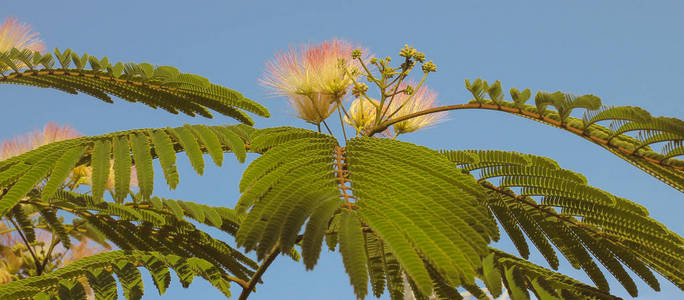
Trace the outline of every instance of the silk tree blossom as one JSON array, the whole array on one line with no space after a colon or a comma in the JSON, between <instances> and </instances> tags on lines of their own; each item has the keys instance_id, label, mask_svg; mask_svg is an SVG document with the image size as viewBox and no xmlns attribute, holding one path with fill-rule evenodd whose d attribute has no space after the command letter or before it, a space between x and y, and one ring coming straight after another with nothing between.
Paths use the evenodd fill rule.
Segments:
<instances>
[{"instance_id":1,"label":"silk tree blossom","mask_svg":"<svg viewBox=\"0 0 684 300\"><path fill-rule=\"evenodd\" d=\"M13 157L38 148L51 143L84 136L70 126L60 126L54 122L50 122L44 126L42 130L37 130L31 133L20 136L6 141L0 142L0 161Z\"/></svg>"},{"instance_id":2,"label":"silk tree blossom","mask_svg":"<svg viewBox=\"0 0 684 300\"><path fill-rule=\"evenodd\" d=\"M266 63L266 71L261 83L271 89L274 94L289 97L290 105L298 112L298 117L312 124L319 124L330 116L346 93L349 87L359 75L360 63L356 60L352 59L351 54L355 47L350 43L343 40L334 39L317 45L303 45L298 48L276 54L274 59Z\"/></svg>"},{"instance_id":3,"label":"silk tree blossom","mask_svg":"<svg viewBox=\"0 0 684 300\"><path fill-rule=\"evenodd\" d=\"M411 96L403 93L396 95L392 102L389 104L388 115L394 114L390 119L406 116L415 113L431 108L436 107L437 93L422 84ZM422 128L430 126L444 120L447 112L439 112L415 117L401 122L395 123L393 127L397 135L399 134L413 132ZM404 83L398 88L401 90L405 89L408 85L416 86L410 82L408 84Z\"/></svg>"},{"instance_id":4,"label":"silk tree blossom","mask_svg":"<svg viewBox=\"0 0 684 300\"><path fill-rule=\"evenodd\" d=\"M27 49L34 51L44 51L45 46L41 40L36 37L40 34L31 32L31 26L26 24L18 23L16 18L8 17L0 27L0 52L11 50L12 48Z\"/></svg>"},{"instance_id":5,"label":"silk tree blossom","mask_svg":"<svg viewBox=\"0 0 684 300\"><path fill-rule=\"evenodd\" d=\"M348 112L349 117L345 116L344 119L345 122L353 127L360 132L368 129L374 124L376 117L376 106L379 106L379 101L374 99L369 99L359 98L351 102Z\"/></svg>"},{"instance_id":6,"label":"silk tree blossom","mask_svg":"<svg viewBox=\"0 0 684 300\"><path fill-rule=\"evenodd\" d=\"M37 38L38 33L32 33L30 25L18 23L16 18L8 17L0 27L0 52L5 52L15 48L22 50L27 49L33 51L44 51L45 46L41 40ZM24 68L26 67L25 63L19 60L13 60L13 63L19 68ZM8 66L0 67L0 73L11 69Z\"/></svg>"}]
</instances>

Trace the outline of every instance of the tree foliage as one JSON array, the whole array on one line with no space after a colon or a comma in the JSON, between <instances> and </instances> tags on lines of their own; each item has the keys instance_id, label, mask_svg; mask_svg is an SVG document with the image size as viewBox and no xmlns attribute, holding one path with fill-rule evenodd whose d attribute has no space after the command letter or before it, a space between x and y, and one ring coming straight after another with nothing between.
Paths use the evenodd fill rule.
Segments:
<instances>
[{"instance_id":1,"label":"tree foliage","mask_svg":"<svg viewBox=\"0 0 684 300\"><path fill-rule=\"evenodd\" d=\"M437 150L397 140L397 136L431 124L437 119L419 119L428 114L457 109L491 109L517 115L569 131L606 149L684 193L684 162L675 158L684 154L684 121L654 116L637 107L604 107L597 96L538 92L529 106L530 90L510 89L511 101L505 101L500 81L490 84L480 79L465 84L475 99L466 104L433 107L422 81L437 67L412 47L401 49L402 65L392 68L389 59L370 59L350 47L347 61L324 57L341 69L345 84L295 86L274 82L274 86L296 89L294 96L314 102L294 102L302 114L316 112L322 102L328 116L335 110L356 129L356 137L343 139L320 131L327 118L310 114L308 121L319 126L317 131L291 127L256 129L245 111L268 117L266 108L234 91L169 67L155 67L149 64L124 64L56 49L54 55L15 48L0 55L1 82L85 93L110 103L113 96L175 113L211 117L209 108L245 124L225 126L186 125L178 128L140 129L54 142L0 162L0 215L15 224L28 249L35 249L36 230L48 231L54 237L51 244L69 248L73 238L84 237L118 249L86 257L57 269L40 269L35 275L0 286L1 299L79 299L90 293L97 299L117 299L117 280L126 299L139 299L144 293L139 267L148 270L160 295L170 284L170 269L176 273L185 288L199 275L229 298L231 283L242 288L239 298L246 300L270 265L281 253L302 261L308 270L315 267L323 247L338 249L357 299L388 292L392 299L401 299L409 292L417 298L462 299L463 290L479 298L507 293L514 299L529 299L533 293L538 299L614 299L601 265L633 296L638 296L637 286L628 269L657 291L661 288L654 271L684 290L684 239L648 215L646 207L590 185L586 176L562 168L549 158L515 152L487 150ZM246 169L239 183L240 196L235 208L205 206L197 202L158 198L154 193L154 165L156 160L170 189L175 189L181 178L175 164L179 152L184 152L196 173L203 174L205 153L219 167L229 152L241 163L249 152L258 156ZM558 272L559 255L589 275L592 286ZM78 189L69 183L79 168L90 168L89 191ZM502 237L501 229L514 242L518 256L490 247ZM350 85L356 100L367 104L348 114L341 101ZM199 224L219 229L235 238L234 247L200 229ZM416 85L403 82L419 62L425 75ZM530 263L530 242L545 259L549 268ZM378 86L380 99L371 99L363 79ZM318 65L302 65L313 76L324 76ZM575 109L586 110L581 118L571 116ZM392 138L374 136L383 132Z\"/></svg>"}]
</instances>

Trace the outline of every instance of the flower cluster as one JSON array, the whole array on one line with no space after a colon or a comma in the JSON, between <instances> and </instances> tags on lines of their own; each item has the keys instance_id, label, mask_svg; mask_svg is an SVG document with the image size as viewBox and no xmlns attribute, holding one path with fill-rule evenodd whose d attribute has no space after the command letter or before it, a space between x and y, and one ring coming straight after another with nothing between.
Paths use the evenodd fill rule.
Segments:
<instances>
[{"instance_id":1,"label":"flower cluster","mask_svg":"<svg viewBox=\"0 0 684 300\"><path fill-rule=\"evenodd\" d=\"M357 60L351 60L351 54L354 49L353 45L347 41L334 39L317 45L306 45L277 54L273 60L266 63L267 70L261 82L272 90L275 94L288 97L292 106L297 112L300 118L312 124L319 124L329 117L346 93L354 80L358 78L360 65Z\"/></svg>"},{"instance_id":2,"label":"flower cluster","mask_svg":"<svg viewBox=\"0 0 684 300\"><path fill-rule=\"evenodd\" d=\"M389 112L395 112L393 117L400 117L423 111L435 107L437 97L437 93L423 85L409 95L404 93L398 94L395 98L389 105ZM395 134L409 133L435 124L443 120L446 115L446 112L435 113L418 116L393 124ZM405 89L412 84L402 84L399 89Z\"/></svg>"},{"instance_id":3,"label":"flower cluster","mask_svg":"<svg viewBox=\"0 0 684 300\"><path fill-rule=\"evenodd\" d=\"M380 103L379 101L374 99L358 98L352 102L349 109L348 116L345 116L344 121L348 124L355 128L358 132L363 132L368 130L374 125L376 118L377 107L379 107Z\"/></svg>"},{"instance_id":4,"label":"flower cluster","mask_svg":"<svg viewBox=\"0 0 684 300\"><path fill-rule=\"evenodd\" d=\"M425 75L436 70L434 63L425 61L425 55L412 47L406 46L399 53L405 60L400 67L394 68L390 66L391 58L379 59L365 55L363 50L353 48L351 43L340 40L331 40L318 45L309 45L278 54L266 64L267 71L261 82L271 89L275 94L287 97L300 118L310 123L318 125L326 119L337 109L345 112L343 122L352 126L360 135L373 135L375 128L386 128L393 120L406 117L418 112L415 117L400 121L393 124L395 135L412 132L439 122L446 113L420 114L424 110L434 107L437 94L422 84L425 78L416 86L414 82L404 81L417 62L422 63L422 69ZM363 77L379 87L382 94L379 101L367 96L368 86L359 80ZM356 100L352 101L348 111L344 110L341 100L350 88ZM371 74L366 64L375 65L382 75L378 78ZM382 131L386 136L389 131Z\"/></svg>"},{"instance_id":5,"label":"flower cluster","mask_svg":"<svg viewBox=\"0 0 684 300\"><path fill-rule=\"evenodd\" d=\"M50 143L81 137L82 135L70 126L60 126L54 122L50 122L44 126L42 130L37 130L31 133L20 136L6 141L0 142L0 161L16 156L35 149Z\"/></svg>"},{"instance_id":6,"label":"flower cluster","mask_svg":"<svg viewBox=\"0 0 684 300\"><path fill-rule=\"evenodd\" d=\"M28 49L32 51L44 51L45 46L41 40L37 38L38 33L31 33L31 27L30 25L18 23L16 18L8 17L0 27L0 52L8 51L13 48L24 49Z\"/></svg>"}]
</instances>

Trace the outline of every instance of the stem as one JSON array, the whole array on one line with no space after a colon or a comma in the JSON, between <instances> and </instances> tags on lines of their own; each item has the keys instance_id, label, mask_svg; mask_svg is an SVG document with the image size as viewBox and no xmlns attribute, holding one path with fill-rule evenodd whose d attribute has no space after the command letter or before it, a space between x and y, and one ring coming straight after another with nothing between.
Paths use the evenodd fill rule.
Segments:
<instances>
[{"instance_id":1,"label":"stem","mask_svg":"<svg viewBox=\"0 0 684 300\"><path fill-rule=\"evenodd\" d=\"M226 279L237 283L244 289L248 287L248 282L236 277L227 275L222 276Z\"/></svg>"},{"instance_id":2,"label":"stem","mask_svg":"<svg viewBox=\"0 0 684 300\"><path fill-rule=\"evenodd\" d=\"M339 107L343 110L342 111L347 118L351 120L352 119L350 115L348 113L344 107L344 105L342 105L341 100L339 103Z\"/></svg>"},{"instance_id":3,"label":"stem","mask_svg":"<svg viewBox=\"0 0 684 300\"><path fill-rule=\"evenodd\" d=\"M334 136L331 131L324 119L321 113L316 105L316 103L313 97L315 97L310 93L305 95L311 100L312 105L328 131L330 134L330 135ZM320 124L321 123L317 124L319 128L319 133L320 131Z\"/></svg>"},{"instance_id":4,"label":"stem","mask_svg":"<svg viewBox=\"0 0 684 300\"><path fill-rule=\"evenodd\" d=\"M345 126L341 110L341 103L338 101L337 103L338 107L337 109L340 120L341 125L342 129L343 135L345 142L348 140L347 138Z\"/></svg>"},{"instance_id":5,"label":"stem","mask_svg":"<svg viewBox=\"0 0 684 300\"><path fill-rule=\"evenodd\" d=\"M585 130L562 124L558 121L550 118L545 117L537 113L510 107L488 104L472 103L462 104L437 107L391 119L384 123L376 126L369 131L368 136L372 136L377 133L381 132L393 124L416 117L433 113L447 111L465 109L480 109L500 111L517 115L565 130L605 147L618 151L626 155L634 156L648 162L680 171L684 171L684 167L668 165L659 160L640 155L637 151L619 146L611 144L609 140L606 140L600 137L589 135L589 133Z\"/></svg>"},{"instance_id":6,"label":"stem","mask_svg":"<svg viewBox=\"0 0 684 300\"><path fill-rule=\"evenodd\" d=\"M423 77L422 78L417 86L414 90L414 91L394 112L387 117L388 119L392 117L397 113L409 102L422 86L426 78L428 73L424 73ZM381 117L384 117L384 113L383 116Z\"/></svg>"},{"instance_id":7,"label":"stem","mask_svg":"<svg viewBox=\"0 0 684 300\"><path fill-rule=\"evenodd\" d=\"M318 132L321 133L321 129L320 124L321 123L316 124Z\"/></svg>"},{"instance_id":8,"label":"stem","mask_svg":"<svg viewBox=\"0 0 684 300\"><path fill-rule=\"evenodd\" d=\"M365 64L363 60L360 57L356 59L360 62L361 65L368 75L368 78L375 82L376 81L377 81Z\"/></svg>"},{"instance_id":9,"label":"stem","mask_svg":"<svg viewBox=\"0 0 684 300\"><path fill-rule=\"evenodd\" d=\"M546 210L544 206L539 204L527 196L517 195L511 192L505 191L500 188L495 186L488 182L484 181L479 184L486 188L501 194L512 198L520 203L530 206L547 215L579 228L585 229L595 235L604 237L619 245L623 245L621 241L604 232L586 224L570 216L563 215L558 213L554 210Z\"/></svg>"},{"instance_id":10,"label":"stem","mask_svg":"<svg viewBox=\"0 0 684 300\"><path fill-rule=\"evenodd\" d=\"M376 104L371 101L371 98L367 96L368 95L364 92L358 97L361 98L361 96L364 98L373 105L376 109L380 109L379 105ZM358 85L358 83L348 71L346 71L352 82L354 86Z\"/></svg>"},{"instance_id":11,"label":"stem","mask_svg":"<svg viewBox=\"0 0 684 300\"><path fill-rule=\"evenodd\" d=\"M403 74L396 78L399 79L395 86L394 90L391 94L386 96L391 96L388 103L382 108L382 112L380 118L381 119L383 118L389 109L389 108L395 97L398 93L397 90L398 92L399 85L400 85L404 78Z\"/></svg>"},{"instance_id":12,"label":"stem","mask_svg":"<svg viewBox=\"0 0 684 300\"><path fill-rule=\"evenodd\" d=\"M390 106L394 99L397 94L397 91L401 83L406 77L405 73L409 72L412 67L408 67L410 66L410 59L407 57L405 60L405 64L403 64L407 67L402 67L402 71L400 75L394 80L390 82L390 86L396 82L395 88L387 105L382 109L384 110L381 115L380 118L381 119L383 118L389 109ZM428 74L425 74L422 81L421 82L425 80L425 76ZM376 120L376 125L380 122ZM411 96L409 96L410 100Z\"/></svg>"},{"instance_id":13,"label":"stem","mask_svg":"<svg viewBox=\"0 0 684 300\"><path fill-rule=\"evenodd\" d=\"M243 288L243 290L238 299L239 300L246 300L256 285L261 279L262 275L264 274L266 270L273 262L277 257L279 253L279 243L276 244L264 261L258 268L253 276L249 281L247 285L247 288Z\"/></svg>"},{"instance_id":14,"label":"stem","mask_svg":"<svg viewBox=\"0 0 684 300\"><path fill-rule=\"evenodd\" d=\"M33 259L36 266L37 275L41 275L42 273L42 267L37 257L29 243L23 232L16 223L11 217L8 217L9 220L13 225L16 229L27 248Z\"/></svg>"},{"instance_id":15,"label":"stem","mask_svg":"<svg viewBox=\"0 0 684 300\"><path fill-rule=\"evenodd\" d=\"M335 136L334 135L330 129L324 119L322 122L327 130L331 136Z\"/></svg>"},{"instance_id":16,"label":"stem","mask_svg":"<svg viewBox=\"0 0 684 300\"><path fill-rule=\"evenodd\" d=\"M60 240L59 238L55 239L56 235L53 230L51 243L48 251L46 255L43 260L41 269L42 268L44 270L49 259L53 250Z\"/></svg>"}]
</instances>

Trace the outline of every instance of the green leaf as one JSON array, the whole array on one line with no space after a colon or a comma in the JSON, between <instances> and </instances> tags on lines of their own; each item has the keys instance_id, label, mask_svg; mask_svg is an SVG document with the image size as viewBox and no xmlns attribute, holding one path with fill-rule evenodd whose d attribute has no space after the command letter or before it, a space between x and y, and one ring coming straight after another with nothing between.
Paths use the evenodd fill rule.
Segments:
<instances>
[{"instance_id":1,"label":"green leaf","mask_svg":"<svg viewBox=\"0 0 684 300\"><path fill-rule=\"evenodd\" d=\"M332 217L336 210L343 204L343 200L336 197L324 201L314 210L306 226L302 242L302 251L303 261L307 270L311 270L317 263L320 253L324 236L327 230Z\"/></svg>"},{"instance_id":2,"label":"green leaf","mask_svg":"<svg viewBox=\"0 0 684 300\"><path fill-rule=\"evenodd\" d=\"M67 151L58 159L50 176L42 191L41 196L42 200L47 202L55 192L65 181L81 157L85 150L84 148L76 147Z\"/></svg>"},{"instance_id":3,"label":"green leaf","mask_svg":"<svg viewBox=\"0 0 684 300\"><path fill-rule=\"evenodd\" d=\"M197 173L201 175L203 174L204 166L204 161L202 157L202 153L199 145L197 141L194 136L188 128L184 127L178 128L167 128L167 132L169 132L182 147L186 152L190 160L191 164Z\"/></svg>"},{"instance_id":4,"label":"green leaf","mask_svg":"<svg viewBox=\"0 0 684 300\"><path fill-rule=\"evenodd\" d=\"M149 199L153 190L153 179L154 181L152 158L150 151L150 144L145 135L141 134L131 134L129 138L132 144L133 156L135 161L135 165L140 193L144 199Z\"/></svg>"},{"instance_id":5,"label":"green leaf","mask_svg":"<svg viewBox=\"0 0 684 300\"><path fill-rule=\"evenodd\" d=\"M221 166L223 161L223 150L220 142L218 137L214 133L214 132L204 125L197 125L191 126L186 124L185 127L192 131L195 135L202 143L210 155L217 166Z\"/></svg>"},{"instance_id":6,"label":"green leaf","mask_svg":"<svg viewBox=\"0 0 684 300\"><path fill-rule=\"evenodd\" d=\"M484 276L483 280L487 288L494 297L498 297L502 294L501 280L501 276L500 272L496 268L494 264L494 253L490 253L483 261L483 272Z\"/></svg>"},{"instance_id":7,"label":"green leaf","mask_svg":"<svg viewBox=\"0 0 684 300\"><path fill-rule=\"evenodd\" d=\"M99 202L103 200L103 194L107 184L108 178L110 174L111 140L97 140L94 144L94 149L91 157L92 175L92 189L93 199L95 202Z\"/></svg>"},{"instance_id":8,"label":"green leaf","mask_svg":"<svg viewBox=\"0 0 684 300\"><path fill-rule=\"evenodd\" d=\"M118 203L122 203L129 193L130 189L130 183L132 162L130 154L129 139L125 136L113 138L114 175L114 188L115 186L114 200Z\"/></svg>"},{"instance_id":9,"label":"green leaf","mask_svg":"<svg viewBox=\"0 0 684 300\"><path fill-rule=\"evenodd\" d=\"M526 289L523 280L522 275L516 272L515 267L505 267L505 275L508 291L511 298L516 300L523 299L529 299L529 294Z\"/></svg>"},{"instance_id":10,"label":"green leaf","mask_svg":"<svg viewBox=\"0 0 684 300\"><path fill-rule=\"evenodd\" d=\"M360 221L353 211L343 210L340 221L339 235L340 251L346 271L349 275L351 284L358 299L362 299L366 296L367 292L368 272L366 262L366 255L364 247L365 243Z\"/></svg>"},{"instance_id":11,"label":"green leaf","mask_svg":"<svg viewBox=\"0 0 684 300\"><path fill-rule=\"evenodd\" d=\"M176 152L173 146L173 143L166 132L162 130L156 130L151 133L150 137L157 155L160 164L167 183L171 190L175 189L179 181L179 175L176 168Z\"/></svg>"},{"instance_id":12,"label":"green leaf","mask_svg":"<svg viewBox=\"0 0 684 300\"><path fill-rule=\"evenodd\" d=\"M237 157L239 162L243 163L246 158L246 153L245 144L243 140L235 133L229 129L225 128L211 127L211 128L216 134L224 145L227 145L230 149Z\"/></svg>"},{"instance_id":13,"label":"green leaf","mask_svg":"<svg viewBox=\"0 0 684 300\"><path fill-rule=\"evenodd\" d=\"M0 200L0 215L6 215L8 211L14 207L21 199L33 189L38 182L44 179L55 164L57 159L61 156L61 152L57 151L45 157L36 164L31 167L15 184L11 186L4 196Z\"/></svg>"}]
</instances>

